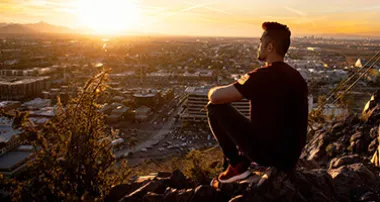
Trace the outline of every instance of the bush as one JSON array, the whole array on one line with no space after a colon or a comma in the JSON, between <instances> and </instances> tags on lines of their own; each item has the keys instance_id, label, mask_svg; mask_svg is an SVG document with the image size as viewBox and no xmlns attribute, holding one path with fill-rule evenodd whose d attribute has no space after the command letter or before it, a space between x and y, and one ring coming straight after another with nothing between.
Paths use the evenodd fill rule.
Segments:
<instances>
[{"instance_id":1,"label":"bush","mask_svg":"<svg viewBox=\"0 0 380 202\"><path fill-rule=\"evenodd\" d=\"M35 151L34 160L29 163L27 171L18 177L11 180L10 191L13 200L18 201L31 200L40 201L55 201L102 200L106 195L113 185L121 183L129 172L125 161L115 164L115 157L112 151L111 141L115 136L117 132L112 130L107 132L103 114L98 112L99 106L96 102L101 94L108 87L104 84L107 77L106 73L102 72L87 82L79 96L70 101L65 108L59 102L56 112L56 117L45 124L39 131L28 121L27 114L23 113L18 114L15 118L15 127L19 127L25 132L22 138L28 140L34 145Z\"/></svg>"},{"instance_id":2,"label":"bush","mask_svg":"<svg viewBox=\"0 0 380 202\"><path fill-rule=\"evenodd\" d=\"M208 160L209 154L204 152L203 152L199 150L193 150L187 154L185 159L181 162L182 166L184 169L184 174L192 179L197 184L207 184L207 186L210 182L210 179L218 174L222 169L221 163L217 166L213 166L214 162L209 159Z\"/></svg>"}]
</instances>

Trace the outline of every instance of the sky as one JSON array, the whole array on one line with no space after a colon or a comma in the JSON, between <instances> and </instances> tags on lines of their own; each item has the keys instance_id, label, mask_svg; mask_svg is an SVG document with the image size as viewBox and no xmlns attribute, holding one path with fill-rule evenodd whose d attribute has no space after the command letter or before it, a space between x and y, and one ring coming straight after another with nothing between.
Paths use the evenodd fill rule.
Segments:
<instances>
[{"instance_id":1,"label":"sky","mask_svg":"<svg viewBox=\"0 0 380 202\"><path fill-rule=\"evenodd\" d=\"M89 29L101 33L153 33L179 35L217 36L247 36L256 37L261 34L261 23L265 21L275 21L286 24L290 27L293 36L328 34L364 35L380 37L380 0L260 0L135 0L0 0L0 22L31 23L42 21L53 24L66 26L76 29Z\"/></svg>"}]
</instances>

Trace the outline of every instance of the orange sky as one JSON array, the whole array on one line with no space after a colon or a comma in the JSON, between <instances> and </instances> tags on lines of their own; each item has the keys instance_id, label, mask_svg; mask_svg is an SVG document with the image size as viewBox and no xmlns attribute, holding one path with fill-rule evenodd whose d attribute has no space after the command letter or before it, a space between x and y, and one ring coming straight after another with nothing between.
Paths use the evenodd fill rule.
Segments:
<instances>
[{"instance_id":1,"label":"orange sky","mask_svg":"<svg viewBox=\"0 0 380 202\"><path fill-rule=\"evenodd\" d=\"M350 34L380 36L380 0L320 0L316 1L296 0L274 0L268 1L246 0L216 0L212 1L188 0L90 0L0 0L0 15L3 22L18 22L25 23L43 21L54 24L67 26L78 29L88 27L98 32L121 33L133 32L138 33L153 33L189 35L236 36L258 36L261 32L260 24L264 21L276 21L287 24L291 28L293 35L318 34Z\"/></svg>"}]
</instances>

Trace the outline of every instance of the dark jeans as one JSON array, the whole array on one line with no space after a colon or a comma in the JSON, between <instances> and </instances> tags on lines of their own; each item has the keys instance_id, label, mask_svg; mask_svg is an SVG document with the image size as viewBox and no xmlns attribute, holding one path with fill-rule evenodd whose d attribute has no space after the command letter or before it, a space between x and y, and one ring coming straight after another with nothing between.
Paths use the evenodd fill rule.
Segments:
<instances>
[{"instance_id":1,"label":"dark jeans","mask_svg":"<svg viewBox=\"0 0 380 202\"><path fill-rule=\"evenodd\" d=\"M208 104L207 109L208 122L212 133L218 142L228 163L233 166L239 163L244 163L248 167L251 161L261 164L268 164L265 162L266 156L265 145L260 145L260 138L254 133L252 125L249 119L242 114L234 107L230 104Z\"/></svg>"}]
</instances>

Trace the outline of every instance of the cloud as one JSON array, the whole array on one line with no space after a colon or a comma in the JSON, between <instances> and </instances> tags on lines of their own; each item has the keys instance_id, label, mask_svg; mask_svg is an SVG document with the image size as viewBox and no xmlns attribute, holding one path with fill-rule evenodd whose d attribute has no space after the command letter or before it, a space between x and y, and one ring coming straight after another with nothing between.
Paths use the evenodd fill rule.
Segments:
<instances>
[{"instance_id":1,"label":"cloud","mask_svg":"<svg viewBox=\"0 0 380 202\"><path fill-rule=\"evenodd\" d=\"M380 5L363 6L357 5L359 6L352 7L348 7L332 8L321 10L322 12L326 13L330 13L341 12L339 13L346 12L352 12L369 11L379 11L380 9Z\"/></svg>"},{"instance_id":2,"label":"cloud","mask_svg":"<svg viewBox=\"0 0 380 202\"><path fill-rule=\"evenodd\" d=\"M232 15L231 14L223 10L212 7L210 7L206 5L205 5L203 6L202 7L202 8L206 8L205 9L221 13L228 15ZM197 4L190 2L185 2L185 3L193 6L197 5Z\"/></svg>"},{"instance_id":3,"label":"cloud","mask_svg":"<svg viewBox=\"0 0 380 202\"><path fill-rule=\"evenodd\" d=\"M306 13L291 7L285 6L284 7L285 9L298 15L303 16L307 16L307 14Z\"/></svg>"}]
</instances>

